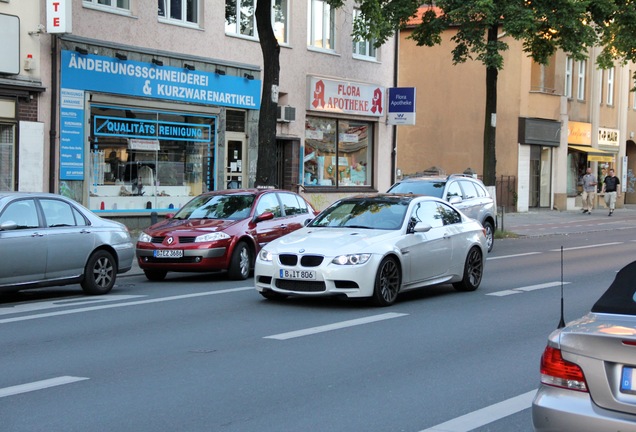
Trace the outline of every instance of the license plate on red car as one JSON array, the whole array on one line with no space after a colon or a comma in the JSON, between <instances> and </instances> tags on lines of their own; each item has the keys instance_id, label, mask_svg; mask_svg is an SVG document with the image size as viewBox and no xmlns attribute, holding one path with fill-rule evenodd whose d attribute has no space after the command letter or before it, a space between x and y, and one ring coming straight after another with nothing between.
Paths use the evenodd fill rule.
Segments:
<instances>
[{"instance_id":1,"label":"license plate on red car","mask_svg":"<svg viewBox=\"0 0 636 432\"><path fill-rule=\"evenodd\" d=\"M183 250L155 250L154 253L154 257L157 258L182 258L183 256Z\"/></svg>"},{"instance_id":2,"label":"license plate on red car","mask_svg":"<svg viewBox=\"0 0 636 432\"><path fill-rule=\"evenodd\" d=\"M281 269L279 278L284 279L307 280L315 280L316 276L315 271L301 270L289 270Z\"/></svg>"},{"instance_id":3,"label":"license plate on red car","mask_svg":"<svg viewBox=\"0 0 636 432\"><path fill-rule=\"evenodd\" d=\"M621 377L621 384L620 389L622 393L636 394L636 368L624 366Z\"/></svg>"}]
</instances>

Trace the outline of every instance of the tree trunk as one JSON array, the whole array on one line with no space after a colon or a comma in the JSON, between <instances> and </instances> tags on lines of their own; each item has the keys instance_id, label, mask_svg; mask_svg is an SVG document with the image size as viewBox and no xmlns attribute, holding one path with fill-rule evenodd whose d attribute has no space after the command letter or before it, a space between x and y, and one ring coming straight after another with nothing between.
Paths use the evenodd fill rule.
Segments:
<instances>
[{"instance_id":1,"label":"tree trunk","mask_svg":"<svg viewBox=\"0 0 636 432\"><path fill-rule=\"evenodd\" d=\"M484 183L488 186L494 186L496 183L496 129L497 97L497 91L498 69L494 66L487 66L486 71L486 97L484 135L483 176ZM495 24L488 31L488 44L494 46L497 42L497 38L499 26Z\"/></svg>"},{"instance_id":2,"label":"tree trunk","mask_svg":"<svg viewBox=\"0 0 636 432\"><path fill-rule=\"evenodd\" d=\"M281 187L276 182L276 126L277 102L280 66L279 61L280 47L275 37L272 26L272 0L258 0L255 13L260 44L263 56L263 71L261 105L259 114L258 137L258 154L256 172L255 186L270 186ZM272 98L272 86L276 86L275 99Z\"/></svg>"}]
</instances>

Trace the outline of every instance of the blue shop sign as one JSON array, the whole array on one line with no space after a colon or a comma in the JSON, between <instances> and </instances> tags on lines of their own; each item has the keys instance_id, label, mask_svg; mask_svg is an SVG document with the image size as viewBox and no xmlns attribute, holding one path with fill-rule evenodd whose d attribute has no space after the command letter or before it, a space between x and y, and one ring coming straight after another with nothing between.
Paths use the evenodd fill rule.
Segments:
<instances>
[{"instance_id":1,"label":"blue shop sign","mask_svg":"<svg viewBox=\"0 0 636 432\"><path fill-rule=\"evenodd\" d=\"M130 60L122 60L93 54L81 55L73 51L62 50L61 59L61 88L104 92L108 93L200 104L224 106L247 109L259 109L260 105L261 80L249 80L242 77L223 75L202 71L192 71L170 66L162 66Z\"/></svg>"},{"instance_id":2,"label":"blue shop sign","mask_svg":"<svg viewBox=\"0 0 636 432\"><path fill-rule=\"evenodd\" d=\"M416 89L412 87L404 87L402 88L389 88L387 102L388 107L387 118L387 123L394 125L415 125L416 103Z\"/></svg>"},{"instance_id":3,"label":"blue shop sign","mask_svg":"<svg viewBox=\"0 0 636 432\"><path fill-rule=\"evenodd\" d=\"M211 126L187 123L169 122L163 121L101 116L95 114L94 119L94 136L113 136L131 138L153 139L198 142L210 142L211 138Z\"/></svg>"}]
</instances>

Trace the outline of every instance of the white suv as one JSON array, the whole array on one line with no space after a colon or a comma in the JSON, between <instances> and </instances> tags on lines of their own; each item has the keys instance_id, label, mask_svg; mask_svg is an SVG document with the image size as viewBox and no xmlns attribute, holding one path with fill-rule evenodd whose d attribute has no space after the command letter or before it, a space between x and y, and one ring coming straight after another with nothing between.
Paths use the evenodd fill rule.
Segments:
<instances>
[{"instance_id":1,"label":"white suv","mask_svg":"<svg viewBox=\"0 0 636 432\"><path fill-rule=\"evenodd\" d=\"M496 210L494 201L481 181L465 174L452 174L447 177L439 176L414 177L404 179L394 184L387 192L394 193L407 193L433 196L444 199L454 205L469 217L480 222L487 232L487 238L488 252L492 250L494 243L494 234L496 227Z\"/></svg>"}]
</instances>

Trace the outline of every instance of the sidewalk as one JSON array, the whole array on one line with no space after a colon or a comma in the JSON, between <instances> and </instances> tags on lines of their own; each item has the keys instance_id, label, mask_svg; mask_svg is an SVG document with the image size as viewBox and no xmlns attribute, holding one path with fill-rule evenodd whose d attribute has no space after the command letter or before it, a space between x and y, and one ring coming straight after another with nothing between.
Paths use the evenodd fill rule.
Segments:
<instances>
[{"instance_id":1,"label":"sidewalk","mask_svg":"<svg viewBox=\"0 0 636 432\"><path fill-rule=\"evenodd\" d=\"M559 234L568 234L630 228L636 228L636 205L628 204L621 208L617 208L610 218L607 208L598 208L592 211L592 214L584 214L581 210L563 211L544 209L531 209L527 212L519 213L507 213L498 215L498 229L514 233L520 236L541 236Z\"/></svg>"}]
</instances>

